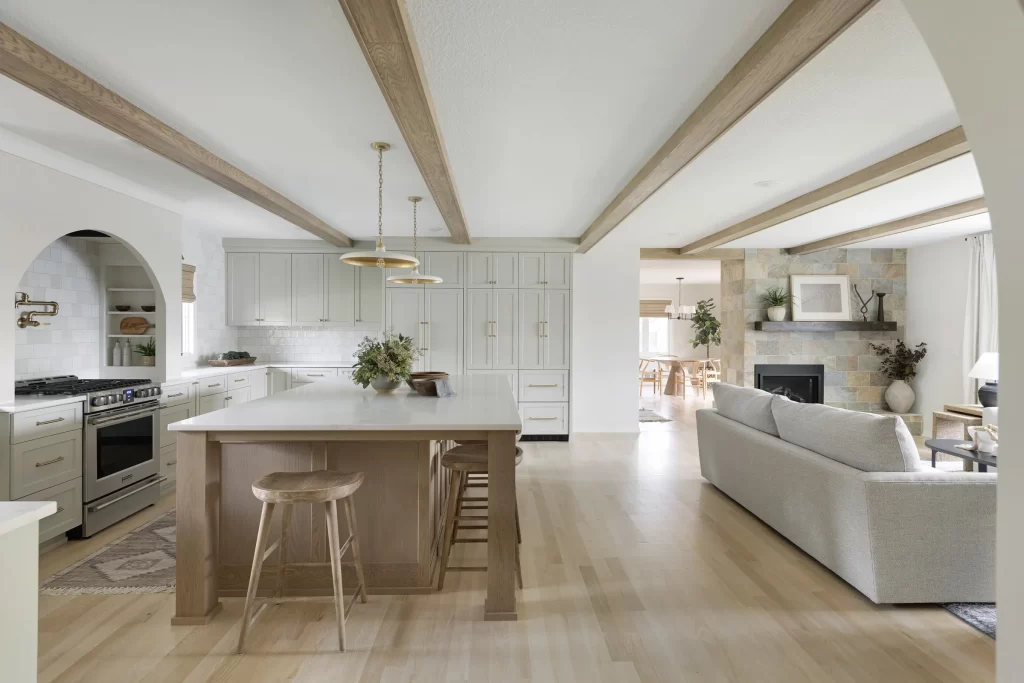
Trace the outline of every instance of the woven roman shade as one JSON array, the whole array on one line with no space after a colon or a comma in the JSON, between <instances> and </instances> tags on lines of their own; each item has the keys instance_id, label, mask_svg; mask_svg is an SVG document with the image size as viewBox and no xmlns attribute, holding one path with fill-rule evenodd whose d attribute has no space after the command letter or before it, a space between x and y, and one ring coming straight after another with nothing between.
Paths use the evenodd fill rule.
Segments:
<instances>
[{"instance_id":1,"label":"woven roman shade","mask_svg":"<svg viewBox=\"0 0 1024 683\"><path fill-rule=\"evenodd\" d=\"M640 302L640 317L659 318L665 318L670 316L665 311L666 306L673 304L671 300L650 299L646 300L642 299Z\"/></svg>"},{"instance_id":2,"label":"woven roman shade","mask_svg":"<svg viewBox=\"0 0 1024 683\"><path fill-rule=\"evenodd\" d=\"M182 264L182 301L187 303L196 301L194 289L195 266L186 264Z\"/></svg>"}]
</instances>

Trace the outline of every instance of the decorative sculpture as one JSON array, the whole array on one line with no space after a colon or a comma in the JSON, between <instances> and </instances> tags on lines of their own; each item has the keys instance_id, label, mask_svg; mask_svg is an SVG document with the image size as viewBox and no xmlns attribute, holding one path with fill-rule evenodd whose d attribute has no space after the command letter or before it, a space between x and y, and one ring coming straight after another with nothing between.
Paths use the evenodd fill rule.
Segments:
<instances>
[{"instance_id":1,"label":"decorative sculpture","mask_svg":"<svg viewBox=\"0 0 1024 683\"><path fill-rule=\"evenodd\" d=\"M864 300L860 294L855 283L853 288L858 297L861 302L860 312L861 312L864 322L868 322L867 312L868 314L868 303L874 298L875 294L874 290L872 290L871 294L867 300ZM881 307L881 299L879 299L880 305Z\"/></svg>"},{"instance_id":2,"label":"decorative sculpture","mask_svg":"<svg viewBox=\"0 0 1024 683\"><path fill-rule=\"evenodd\" d=\"M879 322L885 322L884 307L884 302L883 297L886 295L883 293L877 293L878 300L877 315L876 320Z\"/></svg>"}]
</instances>

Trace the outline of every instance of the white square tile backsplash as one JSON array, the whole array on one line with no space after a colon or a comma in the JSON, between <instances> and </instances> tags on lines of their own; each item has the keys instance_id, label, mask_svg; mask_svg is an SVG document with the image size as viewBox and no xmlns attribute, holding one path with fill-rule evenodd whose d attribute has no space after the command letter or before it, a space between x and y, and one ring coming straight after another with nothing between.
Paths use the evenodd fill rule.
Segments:
<instances>
[{"instance_id":1,"label":"white square tile backsplash","mask_svg":"<svg viewBox=\"0 0 1024 683\"><path fill-rule=\"evenodd\" d=\"M51 324L32 329L15 329L15 373L18 380L58 374L75 374L85 377L97 377L99 372L101 333L99 254L98 244L82 238L63 237L42 251L23 275L18 290L25 292L34 300L56 301L59 305L59 316L40 319ZM15 320L23 310L15 309Z\"/></svg>"},{"instance_id":2,"label":"white square tile backsplash","mask_svg":"<svg viewBox=\"0 0 1024 683\"><path fill-rule=\"evenodd\" d=\"M360 341L370 333L356 330L328 330L310 327L243 327L237 329L239 349L258 357L260 361L283 362L354 361L354 354Z\"/></svg>"}]
</instances>

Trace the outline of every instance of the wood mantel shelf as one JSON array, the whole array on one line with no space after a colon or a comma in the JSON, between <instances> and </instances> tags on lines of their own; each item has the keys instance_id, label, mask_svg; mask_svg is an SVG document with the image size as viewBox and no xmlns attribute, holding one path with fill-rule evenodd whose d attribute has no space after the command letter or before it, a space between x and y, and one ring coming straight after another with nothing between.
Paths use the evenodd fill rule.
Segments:
<instances>
[{"instance_id":1,"label":"wood mantel shelf","mask_svg":"<svg viewBox=\"0 0 1024 683\"><path fill-rule=\"evenodd\" d=\"M862 331L866 332L893 331L897 331L897 322L893 321L880 322L868 321L784 321L777 322L769 321L754 321L754 329L758 331L791 332L809 332Z\"/></svg>"}]
</instances>

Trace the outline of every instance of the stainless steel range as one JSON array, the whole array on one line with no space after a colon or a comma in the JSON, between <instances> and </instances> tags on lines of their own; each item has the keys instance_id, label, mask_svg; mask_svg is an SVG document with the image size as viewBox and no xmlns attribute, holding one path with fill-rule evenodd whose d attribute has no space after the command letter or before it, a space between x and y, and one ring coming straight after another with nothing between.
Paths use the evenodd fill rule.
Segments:
<instances>
[{"instance_id":1,"label":"stainless steel range","mask_svg":"<svg viewBox=\"0 0 1024 683\"><path fill-rule=\"evenodd\" d=\"M160 388L148 380L84 380L71 375L16 382L15 395L69 396L86 394L85 404L83 468L83 523L80 535L87 537L148 506L156 503L159 495L159 483L165 479L159 476L159 428L158 415Z\"/></svg>"}]
</instances>

